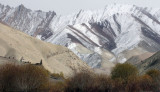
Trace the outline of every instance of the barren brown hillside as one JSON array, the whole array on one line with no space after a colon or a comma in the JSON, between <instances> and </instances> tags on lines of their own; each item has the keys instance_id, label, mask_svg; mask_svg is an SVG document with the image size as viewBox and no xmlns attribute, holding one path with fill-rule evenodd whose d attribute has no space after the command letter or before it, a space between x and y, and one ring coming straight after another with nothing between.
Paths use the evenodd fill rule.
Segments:
<instances>
[{"instance_id":1,"label":"barren brown hillside","mask_svg":"<svg viewBox=\"0 0 160 92\"><path fill-rule=\"evenodd\" d=\"M90 66L89 68L88 65L79 59L75 54L65 47L44 42L27 35L19 31L2 24L0 24L0 56L5 57L9 57L13 58L14 57L19 62L22 56L26 61L29 61L34 64L35 63L39 63L42 58L43 64L43 66L51 72L57 72L55 73L63 72L65 76L69 76L75 72L78 71L83 71L90 70Z\"/></svg>"}]
</instances>

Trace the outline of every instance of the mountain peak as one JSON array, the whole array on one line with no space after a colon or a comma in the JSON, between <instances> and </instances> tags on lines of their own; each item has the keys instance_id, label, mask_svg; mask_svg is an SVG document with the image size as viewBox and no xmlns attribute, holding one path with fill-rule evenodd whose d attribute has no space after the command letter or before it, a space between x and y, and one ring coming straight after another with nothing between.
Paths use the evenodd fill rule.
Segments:
<instances>
[{"instance_id":1,"label":"mountain peak","mask_svg":"<svg viewBox=\"0 0 160 92\"><path fill-rule=\"evenodd\" d=\"M17 7L19 8L27 8L22 4Z\"/></svg>"}]
</instances>

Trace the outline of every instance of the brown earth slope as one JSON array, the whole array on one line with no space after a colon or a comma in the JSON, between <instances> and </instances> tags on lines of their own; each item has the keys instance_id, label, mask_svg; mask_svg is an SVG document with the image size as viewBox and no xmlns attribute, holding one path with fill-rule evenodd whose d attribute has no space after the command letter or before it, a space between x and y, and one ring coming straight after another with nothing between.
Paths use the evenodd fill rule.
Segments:
<instances>
[{"instance_id":1,"label":"brown earth slope","mask_svg":"<svg viewBox=\"0 0 160 92\"><path fill-rule=\"evenodd\" d=\"M7 26L2 24L0 24L0 56L5 57L9 57L13 58L14 57L18 62L22 57L27 61L29 61L34 64L35 63L39 63L42 58L43 64L43 66L51 72L55 72L58 73L63 72L65 76L69 76L78 71L90 71L90 67L88 67L88 65L79 59L75 54L65 47L44 42L29 36L21 32Z\"/></svg>"}]
</instances>

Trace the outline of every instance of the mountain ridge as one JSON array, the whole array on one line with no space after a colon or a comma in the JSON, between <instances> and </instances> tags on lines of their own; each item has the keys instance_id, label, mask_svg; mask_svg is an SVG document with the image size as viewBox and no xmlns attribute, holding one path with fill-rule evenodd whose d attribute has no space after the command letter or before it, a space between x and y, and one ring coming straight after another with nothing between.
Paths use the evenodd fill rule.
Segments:
<instances>
[{"instance_id":1,"label":"mountain ridge","mask_svg":"<svg viewBox=\"0 0 160 92\"><path fill-rule=\"evenodd\" d=\"M160 41L160 29L159 31L160 25L160 9L156 8L139 7L134 5L129 5L113 4L105 7L105 8L93 11L87 10L89 11L81 10L76 13L70 15L64 16L58 15L54 13L50 18L44 17L38 23L36 22L37 25L41 25L34 28L38 30L30 30L32 34L28 33L28 34L38 38L39 39L52 43L65 46L72 50L74 53L89 65L94 68L102 68L100 67L106 68L114 66L114 62L120 62L122 63L133 56L141 55L147 52L155 52L159 51L160 44L159 39ZM3 21L3 17L0 17L2 21L7 23L9 22ZM33 22L31 20L27 25ZM46 21L41 22L45 19ZM12 26L11 24L8 25ZM37 18L37 16L34 17ZM22 13L24 12L19 12ZM41 13L43 16L42 12Z\"/></svg>"},{"instance_id":2,"label":"mountain ridge","mask_svg":"<svg viewBox=\"0 0 160 92\"><path fill-rule=\"evenodd\" d=\"M48 11L50 12L44 12L39 10L35 11L33 11L29 9L28 9L23 5L19 5L19 6L14 8L12 7L1 5L0 6L0 10L1 8L0 12L1 16L0 17L0 21L15 28L19 30L21 30L26 33L35 37L39 34L43 35L42 36L42 39L46 39L48 36L52 35L51 29L49 28L48 23L50 23L51 19L55 16L56 13L54 12Z\"/></svg>"}]
</instances>

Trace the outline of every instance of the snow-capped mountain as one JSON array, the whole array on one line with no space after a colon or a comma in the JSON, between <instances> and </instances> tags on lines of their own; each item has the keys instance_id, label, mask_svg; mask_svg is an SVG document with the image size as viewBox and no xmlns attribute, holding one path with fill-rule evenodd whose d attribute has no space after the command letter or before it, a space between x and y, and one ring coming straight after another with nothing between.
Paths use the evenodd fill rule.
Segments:
<instances>
[{"instance_id":1,"label":"snow-capped mountain","mask_svg":"<svg viewBox=\"0 0 160 92\"><path fill-rule=\"evenodd\" d=\"M5 6L0 4L0 21L10 26L23 31L24 32L35 37L41 35L41 37L43 40L47 38L52 35L52 32L50 28L49 29L49 25L52 19L56 14L55 12L42 12L41 10L33 11L24 7L25 6L21 5L15 8L9 6Z\"/></svg>"},{"instance_id":2,"label":"snow-capped mountain","mask_svg":"<svg viewBox=\"0 0 160 92\"><path fill-rule=\"evenodd\" d=\"M16 8L10 8L9 6L8 10L4 9L8 7L1 5L0 9L0 20L5 23L13 27L21 30L28 34L39 38L42 40L56 44L62 45L67 47L72 50L75 54L85 61L91 66L95 68L96 67L111 67L113 64L113 62L124 62L131 57L135 55L139 55L148 52L155 52L160 50L160 9L156 8L146 8L140 7L133 5L129 5L111 4L113 5L108 5L104 8L97 10L93 11L87 10L81 10L78 12L70 15L64 16L57 15L53 12L46 13L41 11L33 11L26 9L23 5L23 9L21 9L22 5ZM21 12L16 13L19 9ZM29 19L29 22L25 22ZM40 27L40 31L38 30Z\"/></svg>"},{"instance_id":3,"label":"snow-capped mountain","mask_svg":"<svg viewBox=\"0 0 160 92\"><path fill-rule=\"evenodd\" d=\"M54 35L47 39L48 42L50 42L66 46L72 50L75 53L83 60L87 62L90 66L94 67L101 66L103 61L104 62L109 61L113 61L124 62L132 56L142 54L147 51L152 52L158 51L160 46L160 40L159 36L160 32L160 9L144 8L133 5L126 5L112 4L114 5L109 5L102 9L97 10L93 11L86 11L82 10L77 13L72 14L67 16L58 16L54 17L51 24L51 28L53 31ZM81 48L83 47L87 48L88 51L87 51Z\"/></svg>"}]
</instances>

